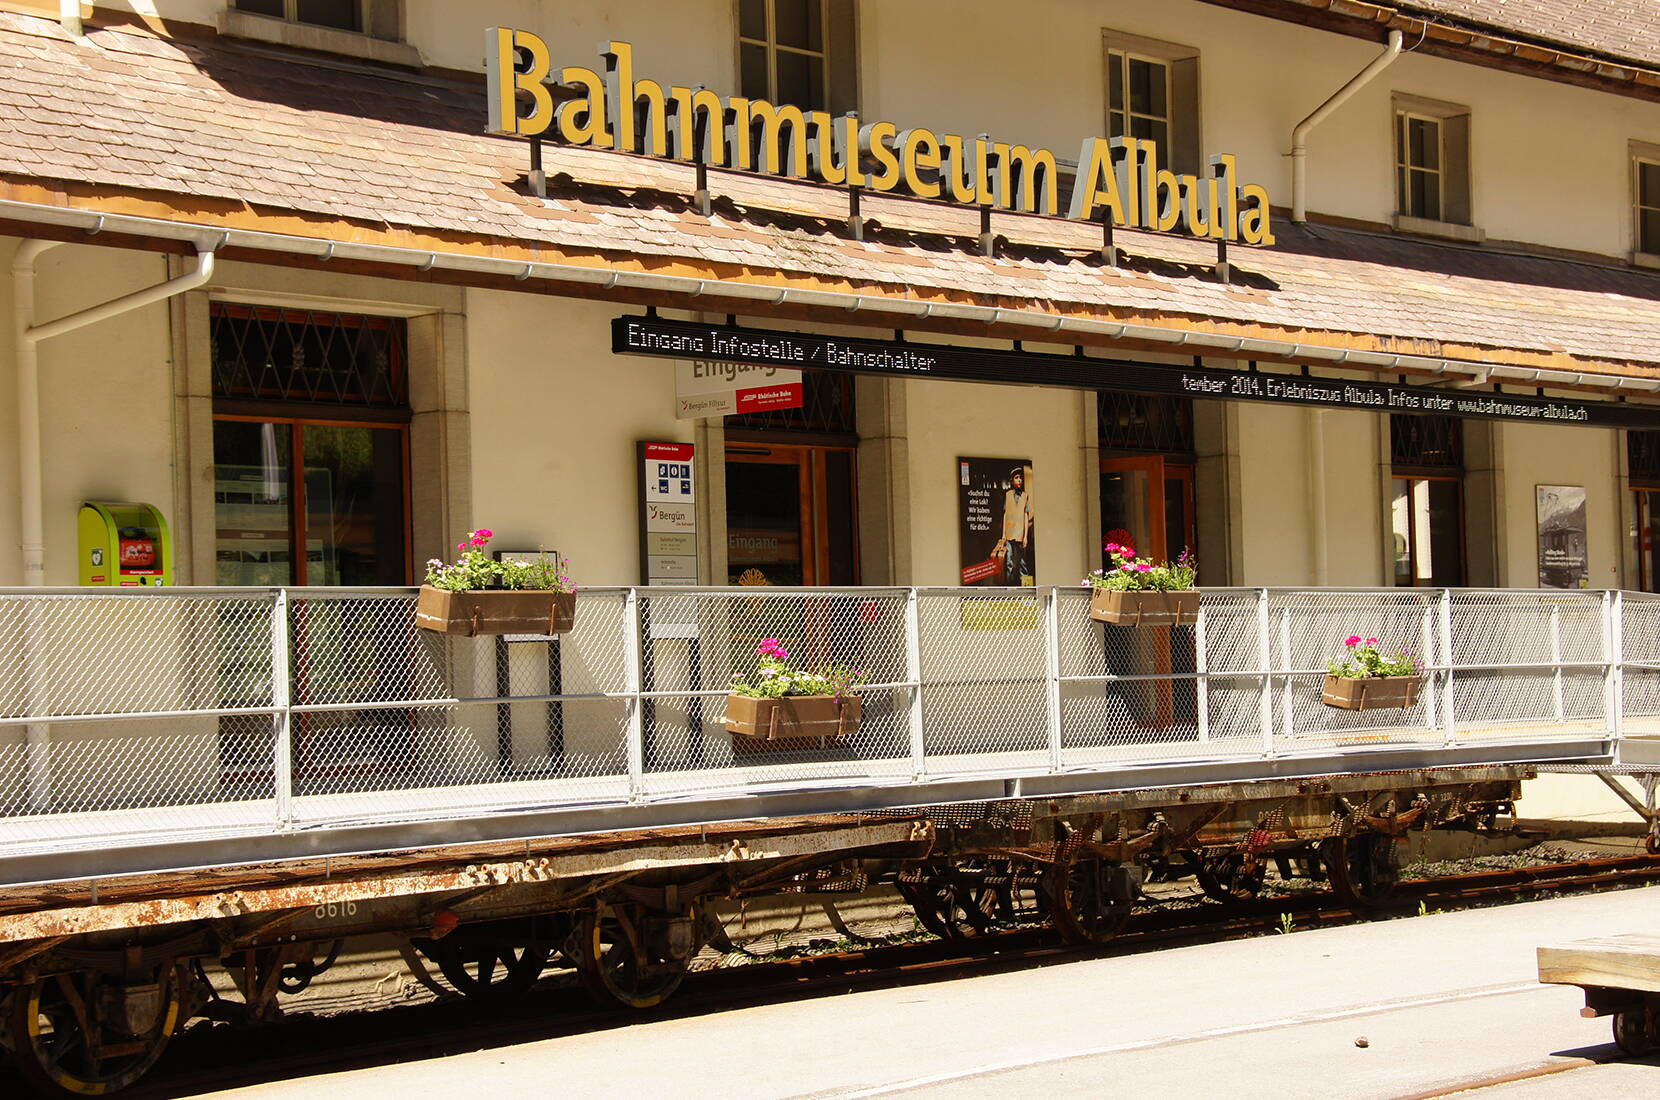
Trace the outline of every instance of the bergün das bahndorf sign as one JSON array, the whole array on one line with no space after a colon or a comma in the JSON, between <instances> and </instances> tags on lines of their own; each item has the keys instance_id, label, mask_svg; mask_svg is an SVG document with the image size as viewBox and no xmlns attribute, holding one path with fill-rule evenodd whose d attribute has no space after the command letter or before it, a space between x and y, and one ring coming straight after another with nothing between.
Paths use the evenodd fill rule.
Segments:
<instances>
[{"instance_id":1,"label":"berg\u00fcn das bahndorf sign","mask_svg":"<svg viewBox=\"0 0 1660 1100\"><path fill-rule=\"evenodd\" d=\"M1058 158L1048 149L897 125L735 96L726 98L704 88L669 87L635 76L632 45L612 40L600 54L603 71L576 65L553 69L548 43L531 32L495 26L486 31L489 132L650 155L883 192L904 188L912 196L1052 216L1061 211ZM1212 156L1209 176L1182 175L1160 165L1157 145L1143 139L1090 137L1082 141L1066 216L1080 220L1111 218L1113 225L1259 245L1274 245L1267 188L1238 182L1233 155ZM557 104L550 84L569 90Z\"/></svg>"}]
</instances>

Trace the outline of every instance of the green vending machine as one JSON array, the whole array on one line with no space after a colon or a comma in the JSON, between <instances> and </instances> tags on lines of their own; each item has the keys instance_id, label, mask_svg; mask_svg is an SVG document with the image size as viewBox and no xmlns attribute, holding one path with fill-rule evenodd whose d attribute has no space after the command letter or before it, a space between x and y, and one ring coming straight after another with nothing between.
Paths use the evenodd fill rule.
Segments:
<instances>
[{"instance_id":1,"label":"green vending machine","mask_svg":"<svg viewBox=\"0 0 1660 1100\"><path fill-rule=\"evenodd\" d=\"M173 550L167 525L160 511L148 503L89 501L82 504L79 515L79 583L84 586L105 586L128 587L173 585Z\"/></svg>"}]
</instances>

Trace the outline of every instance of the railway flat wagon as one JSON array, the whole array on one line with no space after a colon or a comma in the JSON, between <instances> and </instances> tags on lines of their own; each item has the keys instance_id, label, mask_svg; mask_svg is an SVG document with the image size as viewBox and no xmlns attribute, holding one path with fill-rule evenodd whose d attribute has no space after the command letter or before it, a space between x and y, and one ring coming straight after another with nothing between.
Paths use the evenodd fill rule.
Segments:
<instances>
[{"instance_id":1,"label":"railway flat wagon","mask_svg":"<svg viewBox=\"0 0 1660 1100\"><path fill-rule=\"evenodd\" d=\"M1586 1003L1580 1014L1586 1018L1611 1017L1614 1042L1623 1053L1638 1057L1660 1046L1660 935L1649 933L1629 933L1538 948L1538 974L1542 983L1573 985L1582 988Z\"/></svg>"},{"instance_id":2,"label":"railway flat wagon","mask_svg":"<svg viewBox=\"0 0 1660 1100\"><path fill-rule=\"evenodd\" d=\"M1536 766L1598 764L1660 727L1660 662L1625 639L1653 637L1660 604L1628 593L1207 589L1191 626L1128 627L1091 621L1087 589L640 589L586 590L566 634L463 637L418 628L411 589L33 590L0 593L0 642L19 658L0 674L0 1044L33 1088L72 1095L115 1091L141 1078L188 1020L270 1021L362 934L391 934L418 979L435 990L491 1000L528 988L549 966L568 966L602 1003L647 1009L672 993L703 946L723 942L715 901L893 887L938 936L975 936L1003 922L1044 919L1075 943L1105 943L1124 923L1148 879L1190 876L1217 901L1251 897L1268 871L1323 880L1355 907L1387 898L1410 830L1501 831ZM862 672L858 708L841 708L829 735L754 739L725 725L727 689L766 641ZM1410 707L1353 711L1321 702L1326 663L1355 630L1413 646L1424 658L1421 689Z\"/></svg>"}]
</instances>

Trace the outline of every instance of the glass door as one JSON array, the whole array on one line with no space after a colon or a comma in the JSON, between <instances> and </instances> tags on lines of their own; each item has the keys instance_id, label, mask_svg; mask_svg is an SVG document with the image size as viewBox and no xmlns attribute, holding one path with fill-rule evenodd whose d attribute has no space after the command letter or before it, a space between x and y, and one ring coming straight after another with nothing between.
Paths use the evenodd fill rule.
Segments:
<instances>
[{"instance_id":1,"label":"glass door","mask_svg":"<svg viewBox=\"0 0 1660 1100\"><path fill-rule=\"evenodd\" d=\"M728 583L739 585L854 585L858 583L854 457L852 447L746 443L728 445L726 453Z\"/></svg>"},{"instance_id":2,"label":"glass door","mask_svg":"<svg viewBox=\"0 0 1660 1100\"><path fill-rule=\"evenodd\" d=\"M1103 566L1111 566L1104 549L1106 542L1131 546L1139 557L1160 561L1172 559L1196 545L1193 466L1172 464L1160 455L1102 458L1100 494L1103 538Z\"/></svg>"},{"instance_id":3,"label":"glass door","mask_svg":"<svg viewBox=\"0 0 1660 1100\"><path fill-rule=\"evenodd\" d=\"M1660 591L1660 573L1656 572L1660 563L1657 559L1657 546L1660 542L1660 488L1641 488L1634 491L1636 523L1636 549L1639 568L1639 586L1641 590L1651 592Z\"/></svg>"},{"instance_id":4,"label":"glass door","mask_svg":"<svg viewBox=\"0 0 1660 1100\"><path fill-rule=\"evenodd\" d=\"M1104 546L1112 543L1133 548L1136 557L1158 561L1171 560L1196 544L1193 466L1169 463L1163 455L1102 458L1100 493L1103 539L1102 560L1104 569L1114 565ZM1128 628L1104 625L1103 644L1108 670L1120 675L1190 673L1196 668L1192 627ZM1192 680L1130 682L1108 688L1146 730L1158 732L1193 722L1198 701Z\"/></svg>"}]
</instances>

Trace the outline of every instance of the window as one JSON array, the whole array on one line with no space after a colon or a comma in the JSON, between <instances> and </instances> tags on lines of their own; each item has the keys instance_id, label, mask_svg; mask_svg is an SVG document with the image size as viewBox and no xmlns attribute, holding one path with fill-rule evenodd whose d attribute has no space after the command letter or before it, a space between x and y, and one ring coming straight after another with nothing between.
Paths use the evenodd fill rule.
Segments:
<instances>
[{"instance_id":1,"label":"window","mask_svg":"<svg viewBox=\"0 0 1660 1100\"><path fill-rule=\"evenodd\" d=\"M855 55L852 0L738 0L739 94L747 98L840 114L857 108L852 60Z\"/></svg>"},{"instance_id":2,"label":"window","mask_svg":"<svg viewBox=\"0 0 1660 1100\"><path fill-rule=\"evenodd\" d=\"M410 67L421 67L424 63L419 51L403 41L403 0L231 0L218 20L220 34Z\"/></svg>"},{"instance_id":3,"label":"window","mask_svg":"<svg viewBox=\"0 0 1660 1100\"><path fill-rule=\"evenodd\" d=\"M281 19L285 21L354 32L364 32L363 0L234 0L234 6L241 11Z\"/></svg>"},{"instance_id":4,"label":"window","mask_svg":"<svg viewBox=\"0 0 1660 1100\"><path fill-rule=\"evenodd\" d=\"M1397 114L1397 196L1398 208L1402 214L1430 220L1442 221L1443 177L1442 130L1439 120L1403 112Z\"/></svg>"},{"instance_id":5,"label":"window","mask_svg":"<svg viewBox=\"0 0 1660 1100\"><path fill-rule=\"evenodd\" d=\"M1632 143L1632 194L1634 210L1633 243L1635 253L1660 256L1660 147Z\"/></svg>"},{"instance_id":6,"label":"window","mask_svg":"<svg viewBox=\"0 0 1660 1100\"><path fill-rule=\"evenodd\" d=\"M1438 226L1468 226L1471 220L1469 173L1469 112L1465 107L1398 95L1394 103L1394 134L1397 229L1435 232ZM1464 238L1469 232L1446 234Z\"/></svg>"},{"instance_id":7,"label":"window","mask_svg":"<svg viewBox=\"0 0 1660 1100\"><path fill-rule=\"evenodd\" d=\"M214 303L210 313L213 388L217 583L224 585L400 585L409 581L407 478L409 408L403 320Z\"/></svg>"},{"instance_id":8,"label":"window","mask_svg":"<svg viewBox=\"0 0 1660 1100\"><path fill-rule=\"evenodd\" d=\"M1465 583L1463 453L1462 422L1453 417L1391 415L1390 420L1392 471L1391 525L1393 542L1394 582L1397 586L1456 586Z\"/></svg>"},{"instance_id":9,"label":"window","mask_svg":"<svg viewBox=\"0 0 1660 1100\"><path fill-rule=\"evenodd\" d=\"M1111 51L1108 55L1109 73L1109 136L1129 136L1152 140L1163 150L1168 150L1171 122L1170 66L1167 62Z\"/></svg>"},{"instance_id":10,"label":"window","mask_svg":"<svg viewBox=\"0 0 1660 1100\"><path fill-rule=\"evenodd\" d=\"M1104 31L1108 135L1127 136L1155 142L1162 162L1180 172L1197 173L1202 169L1198 111L1198 53L1191 48L1111 31Z\"/></svg>"},{"instance_id":11,"label":"window","mask_svg":"<svg viewBox=\"0 0 1660 1100\"><path fill-rule=\"evenodd\" d=\"M1634 496L1634 529L1635 549L1638 566L1638 587L1645 591L1660 591L1660 518L1660 431L1632 431L1627 434L1628 467L1630 482Z\"/></svg>"}]
</instances>

